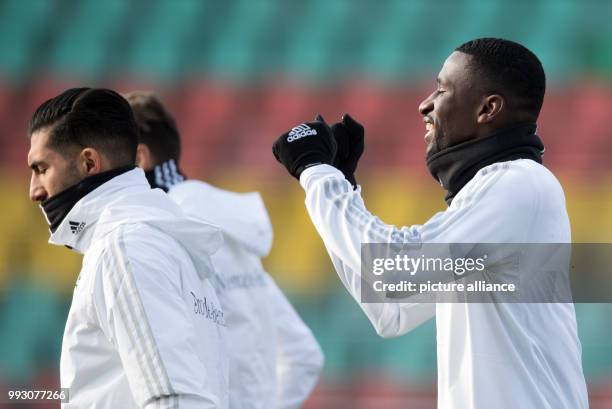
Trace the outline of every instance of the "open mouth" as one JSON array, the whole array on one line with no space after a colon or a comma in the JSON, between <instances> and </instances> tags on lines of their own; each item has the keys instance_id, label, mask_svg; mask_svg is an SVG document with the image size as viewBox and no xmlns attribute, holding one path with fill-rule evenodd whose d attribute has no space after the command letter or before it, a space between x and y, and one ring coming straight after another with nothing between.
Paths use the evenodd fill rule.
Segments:
<instances>
[{"instance_id":1,"label":"open mouth","mask_svg":"<svg viewBox=\"0 0 612 409\"><path fill-rule=\"evenodd\" d=\"M433 120L432 119L428 117L424 117L423 120L425 124L426 131L427 131L424 137L424 139L428 142L429 142L429 138L434 128Z\"/></svg>"}]
</instances>

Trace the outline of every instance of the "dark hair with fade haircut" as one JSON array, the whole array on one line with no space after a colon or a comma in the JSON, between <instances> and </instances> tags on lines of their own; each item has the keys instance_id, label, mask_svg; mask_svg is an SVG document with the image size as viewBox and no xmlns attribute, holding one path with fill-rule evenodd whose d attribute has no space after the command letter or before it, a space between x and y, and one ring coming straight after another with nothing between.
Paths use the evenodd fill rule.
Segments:
<instances>
[{"instance_id":1,"label":"dark hair with fade haircut","mask_svg":"<svg viewBox=\"0 0 612 409\"><path fill-rule=\"evenodd\" d=\"M139 143L145 144L149 149L151 154L153 165L158 165L171 159L178 165L181 152L181 148L180 135L178 131L174 117L165 107L158 96L154 93L149 91L134 91L123 95L132 108L139 130Z\"/></svg>"},{"instance_id":2,"label":"dark hair with fade haircut","mask_svg":"<svg viewBox=\"0 0 612 409\"><path fill-rule=\"evenodd\" d=\"M113 167L119 167L135 164L138 131L132 111L127 101L116 92L109 89L97 88L73 88L65 91L59 95L46 101L37 108L33 115L29 124L29 135L44 128L50 128L50 133L48 145L63 155L75 150L91 147L97 150L106 156Z\"/></svg>"},{"instance_id":3,"label":"dark hair with fade haircut","mask_svg":"<svg viewBox=\"0 0 612 409\"><path fill-rule=\"evenodd\" d=\"M470 55L472 59L473 67L492 88L493 92L499 92L506 97L508 104L514 109L522 110L530 116L533 120L537 119L543 103L546 85L545 73L541 63L537 56L521 44L508 40L496 38L480 38L466 42L455 50Z\"/></svg>"}]
</instances>

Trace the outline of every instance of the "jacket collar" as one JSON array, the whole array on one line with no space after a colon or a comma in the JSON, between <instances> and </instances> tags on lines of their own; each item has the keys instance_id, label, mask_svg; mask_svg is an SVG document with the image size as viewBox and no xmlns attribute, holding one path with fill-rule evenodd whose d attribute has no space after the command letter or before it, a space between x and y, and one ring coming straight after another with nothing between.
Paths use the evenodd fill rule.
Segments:
<instances>
[{"instance_id":1,"label":"jacket collar","mask_svg":"<svg viewBox=\"0 0 612 409\"><path fill-rule=\"evenodd\" d=\"M542 157L544 150L544 145L536 133L536 123L522 123L501 130L485 138L473 139L442 150L427 157L427 165L432 175L446 191L445 200L449 206L453 199L458 193L476 174L481 169L495 163L521 159L530 159L542 164Z\"/></svg>"},{"instance_id":2,"label":"jacket collar","mask_svg":"<svg viewBox=\"0 0 612 409\"><path fill-rule=\"evenodd\" d=\"M89 247L99 224L99 220L103 211L128 193L145 192L151 190L142 169L136 168L117 176L100 186L79 200L65 217L54 233L50 235L49 243L57 245L63 245L80 253L85 253Z\"/></svg>"}]
</instances>

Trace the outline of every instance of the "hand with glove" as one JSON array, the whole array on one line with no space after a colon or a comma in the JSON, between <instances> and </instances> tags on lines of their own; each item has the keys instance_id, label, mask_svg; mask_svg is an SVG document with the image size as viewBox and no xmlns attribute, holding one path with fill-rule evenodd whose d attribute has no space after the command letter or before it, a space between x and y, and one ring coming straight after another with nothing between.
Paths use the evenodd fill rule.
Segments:
<instances>
[{"instance_id":1,"label":"hand with glove","mask_svg":"<svg viewBox=\"0 0 612 409\"><path fill-rule=\"evenodd\" d=\"M272 148L275 158L286 167L290 174L298 179L305 168L319 164L333 164L335 158L337 147L335 139L330 128L321 116L317 115L315 121L304 123L293 128L279 137L274 143Z\"/></svg>"},{"instance_id":2,"label":"hand with glove","mask_svg":"<svg viewBox=\"0 0 612 409\"><path fill-rule=\"evenodd\" d=\"M333 164L336 168L343 172L346 179L352 184L354 189L358 186L354 174L359 160L364 150L364 127L356 121L347 113L342 116L342 121L334 124L331 128L338 147L337 150L336 158Z\"/></svg>"}]
</instances>

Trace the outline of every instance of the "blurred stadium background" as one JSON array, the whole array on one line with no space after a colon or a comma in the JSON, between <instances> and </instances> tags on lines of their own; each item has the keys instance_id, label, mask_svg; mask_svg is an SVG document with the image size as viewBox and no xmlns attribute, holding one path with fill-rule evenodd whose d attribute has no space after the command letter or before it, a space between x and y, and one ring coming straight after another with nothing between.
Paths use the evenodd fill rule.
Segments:
<instances>
[{"instance_id":1,"label":"blurred stadium background","mask_svg":"<svg viewBox=\"0 0 612 409\"><path fill-rule=\"evenodd\" d=\"M0 0L0 174L2 201L0 216L0 386L56 386L61 338L80 259L65 249L47 245L47 228L39 208L28 201L27 122L36 105L70 86L106 86L124 92L136 89L156 89L175 114L184 139L183 167L187 174L228 189L261 191L270 212L275 231L275 245L265 264L318 337L326 356L324 375L306 408L435 408L436 385L435 329L433 320L395 341L378 339L364 315L339 283L321 243L304 210L302 190L271 157L271 143L283 130L320 112L331 122L347 111L366 126L366 151L358 173L368 207L385 221L399 225L421 223L443 207L442 192L424 168L424 126L417 110L418 102L433 90L435 77L446 56L460 43L479 36L503 37L524 43L541 58L548 76L548 90L538 130L546 145L545 164L555 172L565 187L575 242L612 242L612 2L595 0L541 0L505 2L501 0L299 0L159 0L137 1L109 0ZM612 408L612 307L605 304L576 305L592 408Z\"/></svg>"}]
</instances>

